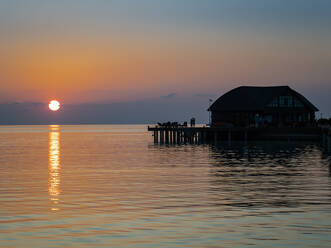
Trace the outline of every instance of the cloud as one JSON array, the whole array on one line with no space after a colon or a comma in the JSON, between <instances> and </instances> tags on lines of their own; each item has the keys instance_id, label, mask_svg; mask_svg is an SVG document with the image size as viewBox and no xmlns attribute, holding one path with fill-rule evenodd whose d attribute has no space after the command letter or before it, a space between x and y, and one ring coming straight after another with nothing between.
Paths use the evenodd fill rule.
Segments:
<instances>
[{"instance_id":1,"label":"cloud","mask_svg":"<svg viewBox=\"0 0 331 248\"><path fill-rule=\"evenodd\" d=\"M162 96L160 97L162 98L169 99L173 98L178 94L174 93L169 93L168 95Z\"/></svg>"}]
</instances>

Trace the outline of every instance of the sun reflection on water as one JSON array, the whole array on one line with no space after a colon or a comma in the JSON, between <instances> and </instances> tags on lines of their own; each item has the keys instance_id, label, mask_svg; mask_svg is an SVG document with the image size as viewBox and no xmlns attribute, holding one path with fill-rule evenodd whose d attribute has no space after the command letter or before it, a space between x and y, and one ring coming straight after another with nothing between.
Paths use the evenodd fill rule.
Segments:
<instances>
[{"instance_id":1,"label":"sun reflection on water","mask_svg":"<svg viewBox=\"0 0 331 248\"><path fill-rule=\"evenodd\" d=\"M49 133L49 164L48 168L49 172L49 183L48 181L49 186L48 189L52 206L51 210L55 211L59 210L59 207L57 206L59 202L60 188L60 129L59 125L50 125L49 128L50 132Z\"/></svg>"}]
</instances>

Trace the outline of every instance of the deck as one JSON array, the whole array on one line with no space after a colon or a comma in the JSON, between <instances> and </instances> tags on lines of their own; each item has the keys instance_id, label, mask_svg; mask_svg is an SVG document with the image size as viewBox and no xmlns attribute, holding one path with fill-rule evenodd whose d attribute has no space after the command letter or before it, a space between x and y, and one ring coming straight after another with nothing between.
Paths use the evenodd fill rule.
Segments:
<instances>
[{"instance_id":1,"label":"deck","mask_svg":"<svg viewBox=\"0 0 331 248\"><path fill-rule=\"evenodd\" d=\"M177 144L190 143L194 144L213 143L224 141L241 141L262 140L269 141L273 140L298 141L320 141L322 138L322 129L317 127L295 128L287 128L289 127L279 128L262 127L256 128L232 127L233 128L219 127L195 127L173 126L148 126L148 131L153 131L154 143L167 144Z\"/></svg>"}]
</instances>

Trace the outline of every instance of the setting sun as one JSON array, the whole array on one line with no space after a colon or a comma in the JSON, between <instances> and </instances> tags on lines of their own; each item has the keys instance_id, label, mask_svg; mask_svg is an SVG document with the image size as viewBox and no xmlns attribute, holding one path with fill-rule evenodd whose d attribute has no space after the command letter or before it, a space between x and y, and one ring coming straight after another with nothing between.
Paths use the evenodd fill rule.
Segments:
<instances>
[{"instance_id":1,"label":"setting sun","mask_svg":"<svg viewBox=\"0 0 331 248\"><path fill-rule=\"evenodd\" d=\"M49 106L49 109L53 111L56 111L60 109L60 103L56 100L51 100L48 106Z\"/></svg>"}]
</instances>

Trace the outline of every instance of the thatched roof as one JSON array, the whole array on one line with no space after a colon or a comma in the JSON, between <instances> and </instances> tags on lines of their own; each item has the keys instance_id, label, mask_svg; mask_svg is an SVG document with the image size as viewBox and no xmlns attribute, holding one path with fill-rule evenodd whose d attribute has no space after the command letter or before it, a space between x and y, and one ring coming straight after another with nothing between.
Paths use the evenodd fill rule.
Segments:
<instances>
[{"instance_id":1,"label":"thatched roof","mask_svg":"<svg viewBox=\"0 0 331 248\"><path fill-rule=\"evenodd\" d=\"M269 104L275 97L280 96L292 95L301 101L303 105L311 111L318 111L318 109L303 96L289 87L287 86L258 87L252 86L241 86L230 91L226 93L217 99L210 107L207 111L261 111L265 110L267 104Z\"/></svg>"}]
</instances>

